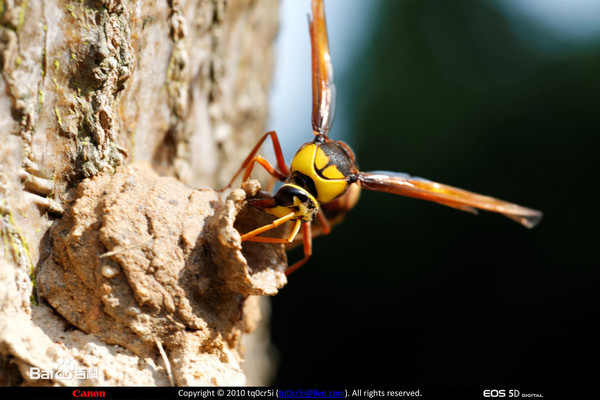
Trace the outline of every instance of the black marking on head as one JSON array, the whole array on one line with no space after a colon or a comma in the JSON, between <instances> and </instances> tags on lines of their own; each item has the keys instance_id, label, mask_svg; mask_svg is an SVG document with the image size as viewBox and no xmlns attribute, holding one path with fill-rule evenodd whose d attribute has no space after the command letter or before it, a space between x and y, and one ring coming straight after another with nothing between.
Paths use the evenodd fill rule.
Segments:
<instances>
[{"instance_id":1,"label":"black marking on head","mask_svg":"<svg viewBox=\"0 0 600 400\"><path fill-rule=\"evenodd\" d=\"M306 175L298 171L294 171L291 176L289 180L292 183L303 188L310 193L313 197L318 198L318 193L313 179Z\"/></svg>"},{"instance_id":2,"label":"black marking on head","mask_svg":"<svg viewBox=\"0 0 600 400\"><path fill-rule=\"evenodd\" d=\"M324 143L319 146L329 159L328 164L320 170L315 167L315 169L322 179L330 179L322 175L322 171L331 165L335 165L340 172L348 179L354 173L352 173L355 169L355 164L350 154L341 146L334 141L329 141L331 142Z\"/></svg>"}]
</instances>

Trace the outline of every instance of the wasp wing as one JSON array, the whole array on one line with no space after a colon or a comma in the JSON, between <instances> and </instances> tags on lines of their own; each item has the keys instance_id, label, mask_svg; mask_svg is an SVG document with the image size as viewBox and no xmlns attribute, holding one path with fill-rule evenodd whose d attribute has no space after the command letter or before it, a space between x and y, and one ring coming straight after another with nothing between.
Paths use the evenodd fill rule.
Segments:
<instances>
[{"instance_id":1,"label":"wasp wing","mask_svg":"<svg viewBox=\"0 0 600 400\"><path fill-rule=\"evenodd\" d=\"M370 190L391 193L404 196L427 200L476 214L478 209L499 213L523 225L528 228L532 228L539 223L542 218L542 212L490 197L482 195L447 185L438 183L417 177L413 177L407 174L382 171L372 171L374 172L359 173L358 180L360 187Z\"/></svg>"},{"instance_id":2,"label":"wasp wing","mask_svg":"<svg viewBox=\"0 0 600 400\"><path fill-rule=\"evenodd\" d=\"M311 40L312 62L313 98L312 121L313 131L327 135L332 124L335 110L335 86L333 80L333 69L330 57L327 31L326 26L324 6L322 0L313 0L312 5L312 20L309 20L309 28Z\"/></svg>"}]
</instances>

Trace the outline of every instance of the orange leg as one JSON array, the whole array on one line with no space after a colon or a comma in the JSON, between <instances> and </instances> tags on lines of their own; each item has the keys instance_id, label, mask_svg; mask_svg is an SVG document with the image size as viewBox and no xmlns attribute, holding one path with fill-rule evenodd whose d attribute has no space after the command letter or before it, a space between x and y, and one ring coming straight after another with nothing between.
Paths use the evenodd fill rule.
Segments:
<instances>
[{"instance_id":1,"label":"orange leg","mask_svg":"<svg viewBox=\"0 0 600 400\"><path fill-rule=\"evenodd\" d=\"M260 147L269 135L271 137L279 171L277 171L277 175L274 175L277 179L284 180L280 178L289 176L289 171L286 165L281 148L277 135L275 131L270 131L265 134L258 142L252 150L239 169L234 175L229 183L225 188L231 187L234 181L239 175L241 172L247 168L249 164L253 164L252 161L254 158ZM274 172L275 170L273 167L272 169Z\"/></svg>"},{"instance_id":2,"label":"orange leg","mask_svg":"<svg viewBox=\"0 0 600 400\"><path fill-rule=\"evenodd\" d=\"M266 237L254 236L242 240L249 241L267 243L291 243L296 236L299 230L302 223L302 220L297 220L292 231L287 238L276 238ZM252 233L255 231L251 232Z\"/></svg>"},{"instance_id":3,"label":"orange leg","mask_svg":"<svg viewBox=\"0 0 600 400\"><path fill-rule=\"evenodd\" d=\"M317 215L320 225L315 225L315 229L311 231L311 237L314 238L323 235L328 235L331 231L331 226L327 218L324 214L320 207ZM304 232L302 235L294 240L294 243L299 243L300 241L304 241Z\"/></svg>"},{"instance_id":4,"label":"orange leg","mask_svg":"<svg viewBox=\"0 0 600 400\"><path fill-rule=\"evenodd\" d=\"M326 235L328 235L331 231L331 227L328 221L321 208L320 206L317 214L319 221L322 225L322 229L321 234Z\"/></svg>"},{"instance_id":5,"label":"orange leg","mask_svg":"<svg viewBox=\"0 0 600 400\"><path fill-rule=\"evenodd\" d=\"M266 159L259 155L253 157L247 166L243 176L242 181L243 182L247 181L253 169L255 163L257 162L270 174L274 177L282 181L286 179L287 176L282 174L274 168Z\"/></svg>"},{"instance_id":6,"label":"orange leg","mask_svg":"<svg viewBox=\"0 0 600 400\"><path fill-rule=\"evenodd\" d=\"M289 214L276 220L269 224L248 233L242 236L242 241L249 241L267 243L291 243L298 234L300 227L302 227L304 254L304 258L291 266L285 272L286 276L290 274L301 266L306 263L312 254L312 240L310 222L303 223L300 219L296 220L294 227L287 238L273 238L256 236L259 234L279 226L292 218L294 213Z\"/></svg>"},{"instance_id":7,"label":"orange leg","mask_svg":"<svg viewBox=\"0 0 600 400\"><path fill-rule=\"evenodd\" d=\"M255 237L262 233L275 228L281 225L290 220L295 216L295 212L290 212L290 213L274 221L270 224L263 226L245 234L240 237L242 241L268 242L275 243L285 243L288 241L285 239L269 238L259 237ZM296 236L296 232L300 229L295 227L295 232L292 238ZM297 226L302 222L299 219L296 223Z\"/></svg>"},{"instance_id":8,"label":"orange leg","mask_svg":"<svg viewBox=\"0 0 600 400\"><path fill-rule=\"evenodd\" d=\"M285 275L288 276L293 272L306 263L312 254L312 242L310 222L305 222L302 227L303 231L303 238L304 258L291 266L285 271Z\"/></svg>"}]
</instances>

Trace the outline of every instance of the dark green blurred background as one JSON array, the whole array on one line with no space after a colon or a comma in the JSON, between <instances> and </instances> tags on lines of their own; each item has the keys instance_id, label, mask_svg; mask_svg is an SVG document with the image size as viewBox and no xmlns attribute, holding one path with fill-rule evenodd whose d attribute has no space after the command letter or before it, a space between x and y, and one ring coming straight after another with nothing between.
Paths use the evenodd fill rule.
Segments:
<instances>
[{"instance_id":1,"label":"dark green blurred background","mask_svg":"<svg viewBox=\"0 0 600 400\"><path fill-rule=\"evenodd\" d=\"M597 381L599 331L596 326L599 282L597 181L599 169L600 99L600 45L573 47L556 41L534 26L517 27L540 45L539 50L516 39L513 22L489 1L401 0L383 2L373 43L349 75L337 77L339 101L347 102L353 131L349 133L361 170L388 170L405 172L543 210L545 220L531 231L501 216L485 213L475 216L424 201L365 191L356 209L328 236L313 241L314 254L309 263L291 276L289 284L273 299L272 336L280 355L276 384L333 384L475 385L540 385ZM302 257L300 248L288 253L292 262Z\"/></svg>"}]
</instances>

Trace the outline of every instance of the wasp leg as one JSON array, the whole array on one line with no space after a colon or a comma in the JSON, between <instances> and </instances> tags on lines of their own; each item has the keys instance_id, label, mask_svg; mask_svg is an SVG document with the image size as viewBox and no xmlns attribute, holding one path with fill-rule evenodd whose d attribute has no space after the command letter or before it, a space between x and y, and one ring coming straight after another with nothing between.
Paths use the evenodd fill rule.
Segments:
<instances>
[{"instance_id":1,"label":"wasp leg","mask_svg":"<svg viewBox=\"0 0 600 400\"><path fill-rule=\"evenodd\" d=\"M284 175L275 169L266 159L259 155L256 155L250 162L247 166L245 172L243 176L242 181L243 182L247 181L253 169L255 163L257 162L270 174L274 177L282 181L286 179L286 175Z\"/></svg>"},{"instance_id":2,"label":"wasp leg","mask_svg":"<svg viewBox=\"0 0 600 400\"><path fill-rule=\"evenodd\" d=\"M312 225L311 238L315 238L324 235L328 235L331 231L331 225L320 207L317 216L319 220L319 225ZM292 242L292 246L286 248L290 249L299 243L304 241L304 233L298 237Z\"/></svg>"},{"instance_id":3,"label":"wasp leg","mask_svg":"<svg viewBox=\"0 0 600 400\"><path fill-rule=\"evenodd\" d=\"M306 263L312 254L312 240L310 222L308 222L302 225L303 230L302 235L303 233L303 240L304 258L291 266L285 271L285 275L288 276L293 272Z\"/></svg>"},{"instance_id":4,"label":"wasp leg","mask_svg":"<svg viewBox=\"0 0 600 400\"><path fill-rule=\"evenodd\" d=\"M250 164L252 160L265 140L269 136L271 137L276 158L279 170L279 175L275 177L281 180L280 176L286 177L289 175L289 171L286 165L281 148L277 135L275 131L269 131L261 138L252 150L239 169L234 175L228 185L223 189L231 187L233 183L240 173L247 168L248 164Z\"/></svg>"},{"instance_id":5,"label":"wasp leg","mask_svg":"<svg viewBox=\"0 0 600 400\"><path fill-rule=\"evenodd\" d=\"M326 216L324 214L321 208L319 207L318 213L317 215L320 223L322 227L321 230L320 234L324 235L328 235L331 231L331 227Z\"/></svg>"},{"instance_id":6,"label":"wasp leg","mask_svg":"<svg viewBox=\"0 0 600 400\"><path fill-rule=\"evenodd\" d=\"M290 212L290 213L272 222L272 223L256 229L241 236L241 241L247 241L264 242L264 239L274 239L276 238L260 238L256 236L262 233L275 228L281 225L290 220L295 216L295 212ZM276 242L279 243L283 243L288 242L284 239L276 239L277 240L283 240L283 242ZM300 219L296 222L297 226L301 221ZM299 228L293 230L297 232ZM293 236L295 237L295 233Z\"/></svg>"},{"instance_id":7,"label":"wasp leg","mask_svg":"<svg viewBox=\"0 0 600 400\"><path fill-rule=\"evenodd\" d=\"M291 243L296 236L301 226L302 222L301 220L297 220L291 232L287 238L276 238L266 237L254 236L246 239L246 241L260 242L265 243Z\"/></svg>"},{"instance_id":8,"label":"wasp leg","mask_svg":"<svg viewBox=\"0 0 600 400\"><path fill-rule=\"evenodd\" d=\"M302 225L302 230L304 254L304 258L291 266L284 272L286 276L290 274L297 269L306 263L312 254L312 240L310 222L307 222L303 224L301 220L297 220L295 225L290 234L287 238L276 238L253 236L246 239L242 236L243 240L266 243L292 243ZM250 234L259 234L254 231L262 230L260 233L273 228L269 224L263 227L249 233ZM263 228L269 228L264 230ZM277 220L273 222L280 221Z\"/></svg>"}]
</instances>

